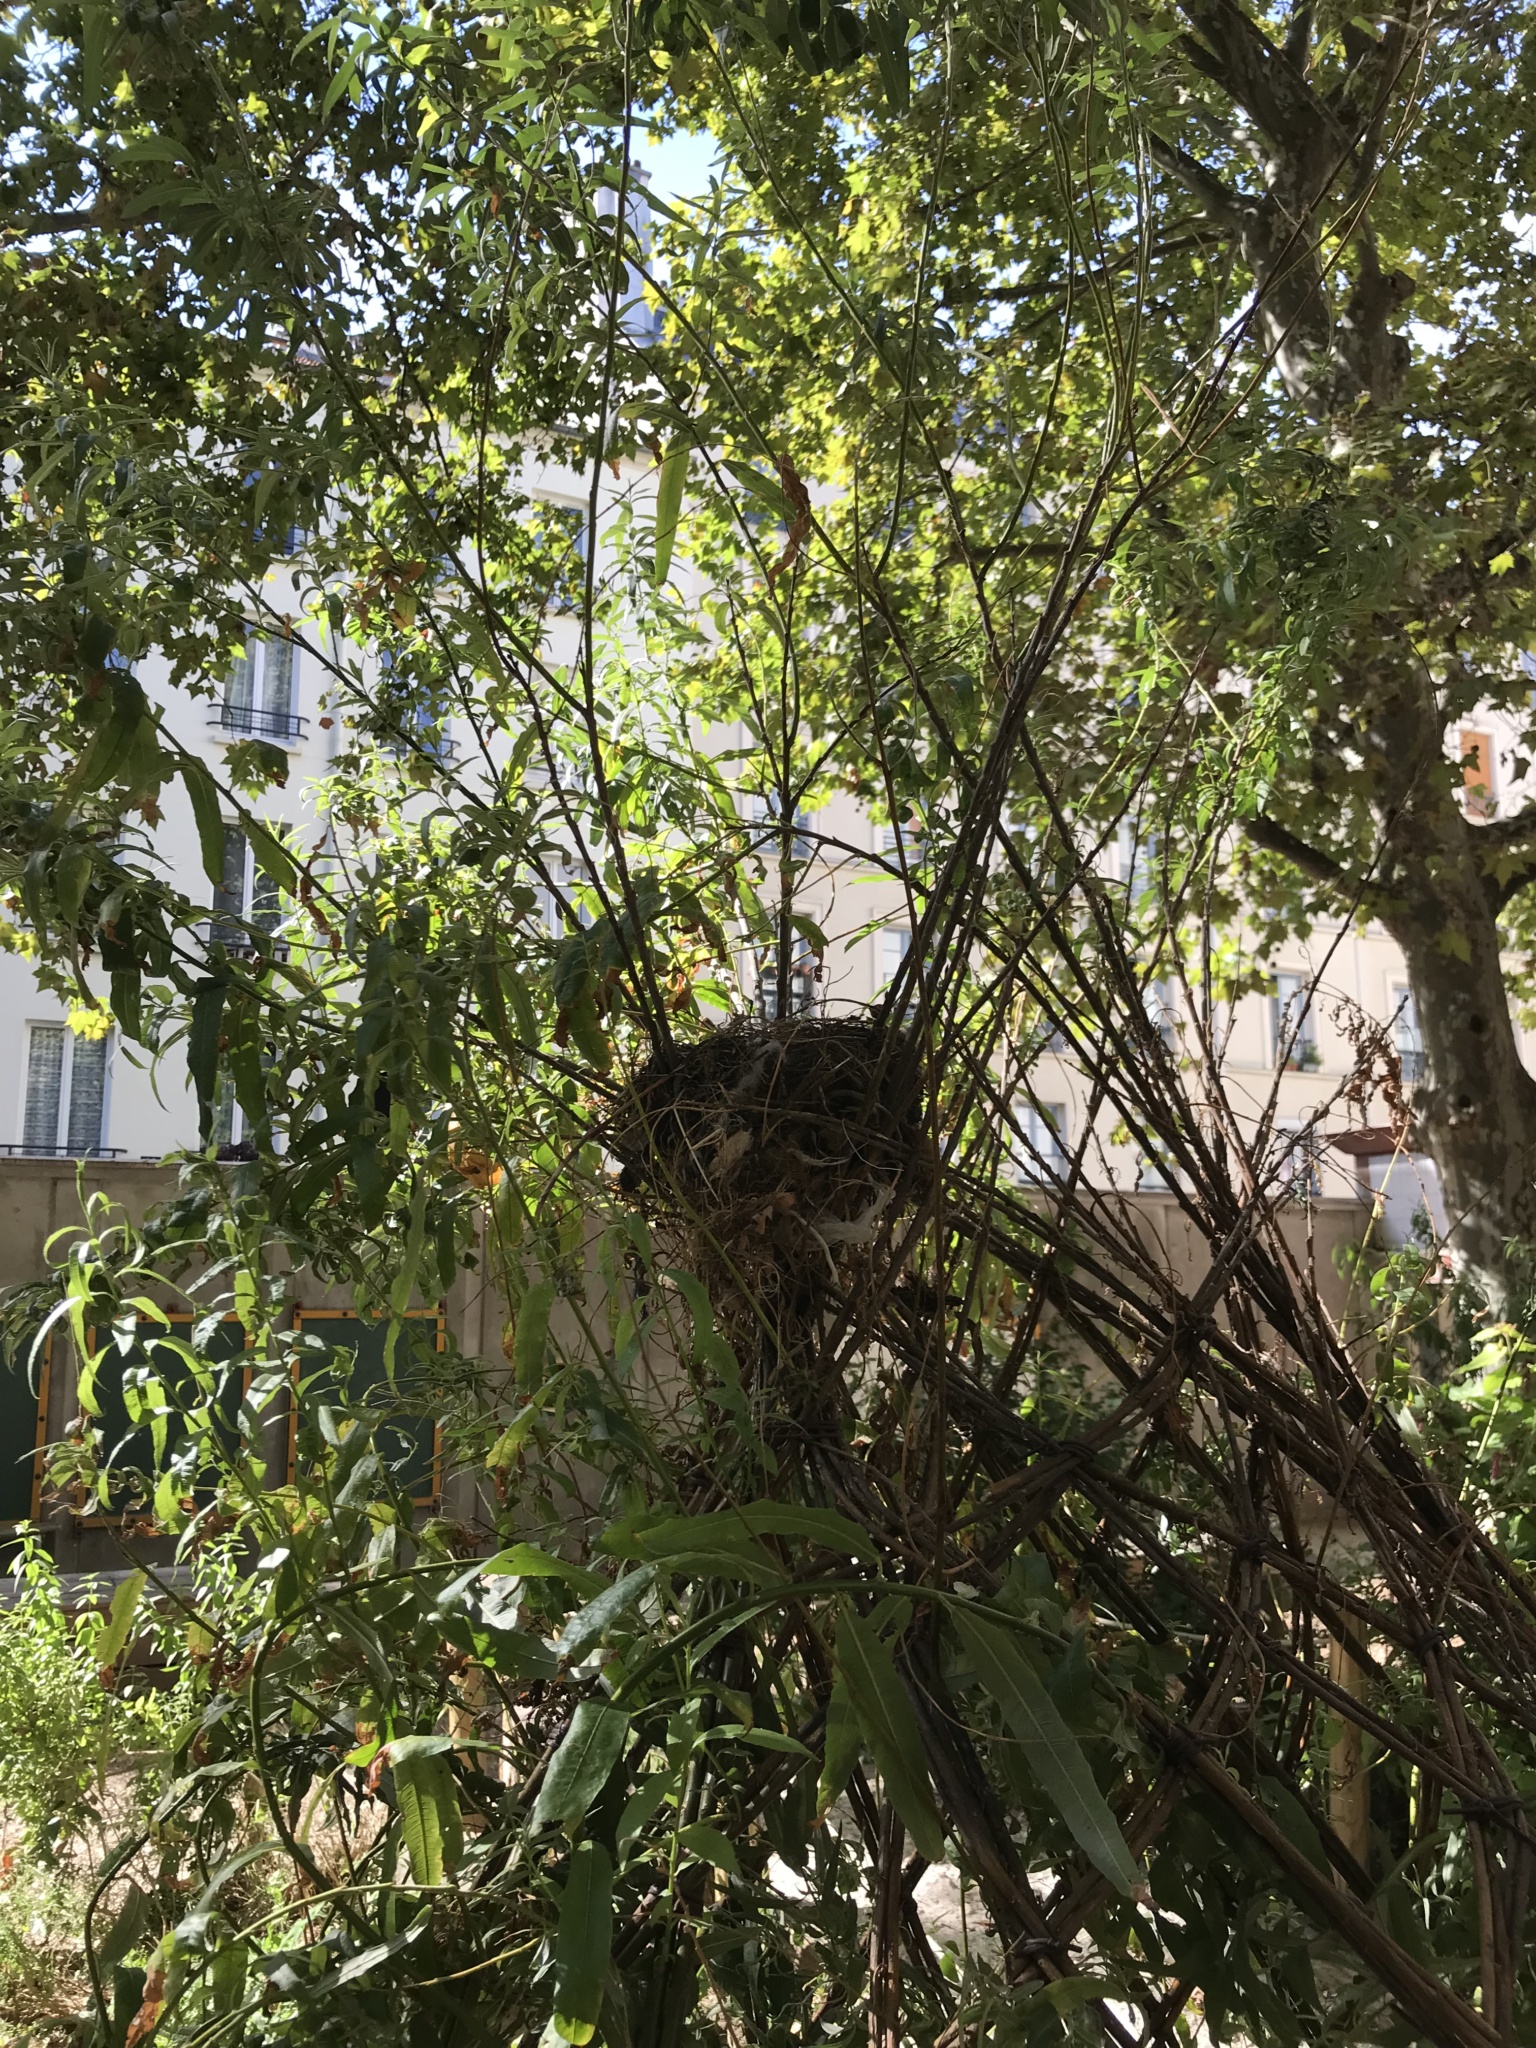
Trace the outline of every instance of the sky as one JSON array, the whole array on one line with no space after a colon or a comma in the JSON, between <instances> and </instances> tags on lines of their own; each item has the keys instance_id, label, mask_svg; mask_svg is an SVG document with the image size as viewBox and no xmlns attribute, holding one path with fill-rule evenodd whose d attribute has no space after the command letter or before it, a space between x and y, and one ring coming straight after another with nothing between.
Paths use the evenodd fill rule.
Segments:
<instances>
[{"instance_id":1,"label":"sky","mask_svg":"<svg viewBox=\"0 0 1536 2048\"><path fill-rule=\"evenodd\" d=\"M645 171L649 187L659 199L669 203L677 199L701 198L707 195L711 170L715 163L716 140L706 133L681 131L660 139L648 133L639 138L638 157Z\"/></svg>"}]
</instances>

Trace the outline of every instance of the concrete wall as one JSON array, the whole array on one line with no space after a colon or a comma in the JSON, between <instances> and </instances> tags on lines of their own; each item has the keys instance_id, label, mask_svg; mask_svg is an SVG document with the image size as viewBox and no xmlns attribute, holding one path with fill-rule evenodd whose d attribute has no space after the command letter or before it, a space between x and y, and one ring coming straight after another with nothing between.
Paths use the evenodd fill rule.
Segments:
<instances>
[{"instance_id":1,"label":"concrete wall","mask_svg":"<svg viewBox=\"0 0 1536 2048\"><path fill-rule=\"evenodd\" d=\"M0 1289L37 1281L67 1256L68 1243L86 1228L82 1199L104 1194L132 1222L176 1192L175 1170L135 1161L96 1161L78 1170L69 1162L27 1159L0 1163ZM1326 1308L1342 1322L1351 1316L1351 1292L1336 1256L1339 1246L1359 1242L1370 1222L1371 1207L1357 1198L1326 1198L1288 1213L1284 1227L1299 1265L1312 1261ZM50 1339L41 1413L10 1383L0 1456L9 1466L31 1454L36 1441L59 1442L78 1413L77 1363L66 1326L59 1326ZM129 1553L168 1561L173 1546L42 1499L40 1515L61 1568L71 1572L120 1569ZM1207 1247L1170 1194L1120 1196L1142 1239L1186 1292L1196 1288L1208 1264ZM445 1326L463 1355L481 1360L498 1375L505 1370L501 1349L507 1307L485 1277L482 1270L460 1275L442 1307ZM471 1537L486 1541L494 1533L474 1474L449 1469L444 1459L436 1511L464 1525ZM351 1311L350 1295L300 1271L291 1276L290 1312ZM666 1400L676 1372L654 1343L636 1367L636 1398ZM274 1469L286 1471L289 1422L285 1414L273 1417L268 1450ZM594 1328L603 1322L595 1305L602 1283L594 1268L588 1304ZM560 1335L568 1345L577 1345L576 1322L562 1309ZM186 1307L183 1299L165 1290L155 1296L168 1311Z\"/></svg>"}]
</instances>

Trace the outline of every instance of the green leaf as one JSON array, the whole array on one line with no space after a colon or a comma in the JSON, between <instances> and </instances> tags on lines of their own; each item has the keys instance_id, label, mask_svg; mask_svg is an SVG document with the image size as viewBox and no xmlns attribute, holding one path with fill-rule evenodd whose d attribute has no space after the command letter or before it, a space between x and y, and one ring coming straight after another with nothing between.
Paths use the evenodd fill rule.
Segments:
<instances>
[{"instance_id":1,"label":"green leaf","mask_svg":"<svg viewBox=\"0 0 1536 2048\"><path fill-rule=\"evenodd\" d=\"M446 1756L436 1744L448 1745L445 1737L405 1737L390 1742L388 1752L403 1835L414 1881L421 1887L441 1886L462 1854L462 1826L454 1777Z\"/></svg>"},{"instance_id":2,"label":"green leaf","mask_svg":"<svg viewBox=\"0 0 1536 2048\"><path fill-rule=\"evenodd\" d=\"M533 1810L532 1820L535 1827L557 1821L569 1834L586 1815L621 1754L631 1721L627 1712L607 1702L587 1699L578 1705L566 1735L550 1763Z\"/></svg>"},{"instance_id":3,"label":"green leaf","mask_svg":"<svg viewBox=\"0 0 1536 2048\"><path fill-rule=\"evenodd\" d=\"M198 985L193 997L187 1040L187 1066L199 1103L200 1146L209 1143L217 1085L219 1048L227 990L225 981L209 980Z\"/></svg>"},{"instance_id":4,"label":"green leaf","mask_svg":"<svg viewBox=\"0 0 1536 2048\"><path fill-rule=\"evenodd\" d=\"M93 792L112 779L114 772L125 762L148 719L148 702L140 685L130 675L114 674L112 680L112 705L108 717L96 730L71 779L72 788Z\"/></svg>"},{"instance_id":5,"label":"green leaf","mask_svg":"<svg viewBox=\"0 0 1536 2048\"><path fill-rule=\"evenodd\" d=\"M591 2040L602 2010L603 1988L611 1953L613 1914L612 1892L613 1870L608 1850L595 1841L581 1843L572 1854L567 1880L561 1896L555 1942L554 2026L557 2034L577 2047Z\"/></svg>"},{"instance_id":6,"label":"green leaf","mask_svg":"<svg viewBox=\"0 0 1536 2048\"><path fill-rule=\"evenodd\" d=\"M783 1731L767 1728L750 1728L744 1730L738 1739L747 1744L810 1760L813 1754L803 1742Z\"/></svg>"},{"instance_id":7,"label":"green leaf","mask_svg":"<svg viewBox=\"0 0 1536 2048\"><path fill-rule=\"evenodd\" d=\"M778 481L747 463L727 458L723 465L732 477L782 519L789 518L789 509L781 486Z\"/></svg>"},{"instance_id":8,"label":"green leaf","mask_svg":"<svg viewBox=\"0 0 1536 2048\"><path fill-rule=\"evenodd\" d=\"M218 1949L209 1961L206 1976L211 2005L215 2012L227 2014L236 2010L243 2000L248 1970L248 1951L245 1943L235 1940Z\"/></svg>"},{"instance_id":9,"label":"green leaf","mask_svg":"<svg viewBox=\"0 0 1536 2048\"><path fill-rule=\"evenodd\" d=\"M562 1635L555 1646L560 1655L568 1661L578 1661L597 1643L603 1634L652 1584L655 1574L654 1566L643 1566L607 1586L604 1591L566 1621Z\"/></svg>"},{"instance_id":10,"label":"green leaf","mask_svg":"<svg viewBox=\"0 0 1536 2048\"><path fill-rule=\"evenodd\" d=\"M88 112L94 109L104 87L111 58L122 38L110 0L82 0L81 14L82 86L82 107Z\"/></svg>"},{"instance_id":11,"label":"green leaf","mask_svg":"<svg viewBox=\"0 0 1536 2048\"><path fill-rule=\"evenodd\" d=\"M204 872L215 888L222 887L224 877L225 829L217 788L202 762L189 755L181 763L182 779L192 806Z\"/></svg>"},{"instance_id":12,"label":"green leaf","mask_svg":"<svg viewBox=\"0 0 1536 2048\"><path fill-rule=\"evenodd\" d=\"M687 440L679 438L674 440L662 463L657 491L655 522L654 582L659 587L665 583L669 572L680 515L683 491L687 476L690 448Z\"/></svg>"},{"instance_id":13,"label":"green leaf","mask_svg":"<svg viewBox=\"0 0 1536 2048\"><path fill-rule=\"evenodd\" d=\"M699 1860L710 1863L734 1876L740 1876L740 1865L734 1845L718 1830L702 1822L696 1822L679 1829L677 1835L678 1844Z\"/></svg>"},{"instance_id":14,"label":"green leaf","mask_svg":"<svg viewBox=\"0 0 1536 2048\"><path fill-rule=\"evenodd\" d=\"M523 1392L535 1392L543 1383L549 1319L556 1294L555 1282L545 1280L528 1289L519 1306L513 1343L513 1362L516 1385Z\"/></svg>"},{"instance_id":15,"label":"green leaf","mask_svg":"<svg viewBox=\"0 0 1536 2048\"><path fill-rule=\"evenodd\" d=\"M640 1833L669 1795L676 1791L680 1772L679 1768L658 1770L643 1776L623 1807L616 1831L616 1840L622 1852L626 1844Z\"/></svg>"},{"instance_id":16,"label":"green leaf","mask_svg":"<svg viewBox=\"0 0 1536 2048\"><path fill-rule=\"evenodd\" d=\"M706 1575L717 1568L720 1576L745 1575L766 1582L785 1577L783 1570L732 1511L694 1516L673 1516L652 1522L630 1520L616 1525L604 1535L603 1547L615 1555L633 1557L682 1569L682 1560Z\"/></svg>"},{"instance_id":17,"label":"green leaf","mask_svg":"<svg viewBox=\"0 0 1536 2048\"><path fill-rule=\"evenodd\" d=\"M495 1554L481 1568L482 1577L515 1576L527 1578L559 1578L576 1591L589 1596L604 1590L606 1583L599 1575L526 1543L517 1543Z\"/></svg>"},{"instance_id":18,"label":"green leaf","mask_svg":"<svg viewBox=\"0 0 1536 2048\"><path fill-rule=\"evenodd\" d=\"M842 1793L859 1758L861 1740L859 1723L848 1694L847 1684L842 1671L835 1674L827 1706L823 1742L823 1762L817 1789L816 1820L819 1824Z\"/></svg>"},{"instance_id":19,"label":"green leaf","mask_svg":"<svg viewBox=\"0 0 1536 2048\"><path fill-rule=\"evenodd\" d=\"M943 1860L943 1828L933 1800L920 1732L910 1701L888 1647L850 1605L840 1607L835 1660L846 1682L849 1700L889 1796L919 1852L931 1863Z\"/></svg>"},{"instance_id":20,"label":"green leaf","mask_svg":"<svg viewBox=\"0 0 1536 2048\"><path fill-rule=\"evenodd\" d=\"M1024 1653L1009 1631L957 1606L951 1613L955 1629L984 1687L998 1703L1007 1726L1021 1746L1027 1766L1085 1854L1117 1888L1128 1895L1144 1882L1116 1821L1093 1776L1084 1753Z\"/></svg>"},{"instance_id":21,"label":"green leaf","mask_svg":"<svg viewBox=\"0 0 1536 2048\"><path fill-rule=\"evenodd\" d=\"M274 881L285 894L294 895L298 886L298 869L292 858L273 833L257 820L253 818L247 820L245 828L257 862L262 871Z\"/></svg>"},{"instance_id":22,"label":"green leaf","mask_svg":"<svg viewBox=\"0 0 1536 2048\"><path fill-rule=\"evenodd\" d=\"M127 1896L119 1913L104 1937L95 1945L99 1965L110 1966L121 1961L129 1951L142 1945L141 1938L151 1925L150 1898L137 1884L130 1881Z\"/></svg>"},{"instance_id":23,"label":"green leaf","mask_svg":"<svg viewBox=\"0 0 1536 2048\"><path fill-rule=\"evenodd\" d=\"M105 1626L92 1648L97 1666L103 1669L110 1668L127 1645L135 1616L147 1579L147 1573L134 1570L117 1586L111 1601Z\"/></svg>"},{"instance_id":24,"label":"green leaf","mask_svg":"<svg viewBox=\"0 0 1536 2048\"><path fill-rule=\"evenodd\" d=\"M877 64L888 107L893 115L904 116L910 108L910 67L907 47L908 17L898 3L884 7L871 5L867 19L874 43Z\"/></svg>"},{"instance_id":25,"label":"green leaf","mask_svg":"<svg viewBox=\"0 0 1536 2048\"><path fill-rule=\"evenodd\" d=\"M93 862L90 847L78 842L70 842L60 851L54 867L54 889L55 899L66 925L72 926L77 921L93 869Z\"/></svg>"},{"instance_id":26,"label":"green leaf","mask_svg":"<svg viewBox=\"0 0 1536 2048\"><path fill-rule=\"evenodd\" d=\"M745 1504L733 1512L753 1534L801 1537L823 1548L847 1554L871 1563L877 1562L879 1554L875 1546L850 1520L836 1511L783 1502L761 1501Z\"/></svg>"}]
</instances>

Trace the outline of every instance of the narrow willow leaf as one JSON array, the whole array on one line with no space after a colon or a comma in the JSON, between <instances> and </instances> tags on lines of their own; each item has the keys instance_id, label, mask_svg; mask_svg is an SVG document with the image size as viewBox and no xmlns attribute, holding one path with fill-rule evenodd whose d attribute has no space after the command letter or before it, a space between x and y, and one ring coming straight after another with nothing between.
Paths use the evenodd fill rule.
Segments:
<instances>
[{"instance_id":1,"label":"narrow willow leaf","mask_svg":"<svg viewBox=\"0 0 1536 2048\"><path fill-rule=\"evenodd\" d=\"M454 1777L446 1757L441 1752L416 1749L398 1756L392 1743L390 1751L394 1788L412 1875L418 1886L440 1886L457 1862L462 1851L462 1826Z\"/></svg>"},{"instance_id":2,"label":"narrow willow leaf","mask_svg":"<svg viewBox=\"0 0 1536 2048\"><path fill-rule=\"evenodd\" d=\"M866 1536L847 1518L834 1510L803 1506L794 1503L763 1501L749 1503L734 1511L745 1526L754 1533L801 1537L822 1547L873 1562L877 1560L878 1552Z\"/></svg>"},{"instance_id":3,"label":"narrow willow leaf","mask_svg":"<svg viewBox=\"0 0 1536 2048\"><path fill-rule=\"evenodd\" d=\"M599 1575L551 1554L532 1544L517 1543L496 1553L480 1567L480 1575L488 1578L511 1575L526 1578L559 1578L577 1592L593 1595L604 1590L605 1583Z\"/></svg>"},{"instance_id":4,"label":"narrow willow leaf","mask_svg":"<svg viewBox=\"0 0 1536 2048\"><path fill-rule=\"evenodd\" d=\"M117 1963L132 1949L141 1946L141 1938L151 1924L150 1898L137 1884L130 1881L124 1904L105 1936L96 1945L97 1963L105 1968Z\"/></svg>"},{"instance_id":5,"label":"narrow willow leaf","mask_svg":"<svg viewBox=\"0 0 1536 2048\"><path fill-rule=\"evenodd\" d=\"M528 1290L519 1306L513 1342L513 1361L516 1384L522 1392L535 1391L543 1381L549 1319L555 1296L555 1284L550 1281L541 1281Z\"/></svg>"},{"instance_id":6,"label":"narrow willow leaf","mask_svg":"<svg viewBox=\"0 0 1536 2048\"><path fill-rule=\"evenodd\" d=\"M251 818L246 821L245 828L260 869L289 896L296 893L298 885L298 870L294 861L280 842L258 819Z\"/></svg>"},{"instance_id":7,"label":"narrow willow leaf","mask_svg":"<svg viewBox=\"0 0 1536 2048\"><path fill-rule=\"evenodd\" d=\"M920 1854L934 1864L943 1858L943 1827L933 1801L920 1730L890 1651L871 1626L846 1604L839 1615L836 1655L858 1723L890 1798Z\"/></svg>"},{"instance_id":8,"label":"narrow willow leaf","mask_svg":"<svg viewBox=\"0 0 1536 2048\"><path fill-rule=\"evenodd\" d=\"M740 1867L735 1847L728 1838L717 1829L705 1823L695 1822L678 1830L677 1842L698 1860L708 1862L732 1875L740 1876Z\"/></svg>"},{"instance_id":9,"label":"narrow willow leaf","mask_svg":"<svg viewBox=\"0 0 1536 2048\"><path fill-rule=\"evenodd\" d=\"M642 1831L669 1795L676 1791L680 1775L680 1766L652 1772L642 1777L636 1789L631 1793L622 1810L616 1832L616 1840L621 1851Z\"/></svg>"},{"instance_id":10,"label":"narrow willow leaf","mask_svg":"<svg viewBox=\"0 0 1536 2048\"><path fill-rule=\"evenodd\" d=\"M640 1598L653 1582L656 1568L646 1565L611 1584L567 1621L556 1648L561 1657L569 1661L578 1661L594 1647L608 1628Z\"/></svg>"},{"instance_id":11,"label":"narrow willow leaf","mask_svg":"<svg viewBox=\"0 0 1536 2048\"><path fill-rule=\"evenodd\" d=\"M910 67L907 48L908 17L898 4L886 7L872 6L869 11L868 22L887 105L891 113L899 117L906 114L910 106Z\"/></svg>"},{"instance_id":12,"label":"narrow willow leaf","mask_svg":"<svg viewBox=\"0 0 1536 2048\"><path fill-rule=\"evenodd\" d=\"M602 2010L603 1984L609 1965L612 1937L612 1864L607 1849L595 1841L585 1841L574 1850L560 1904L555 1943L554 2027L559 2036L578 2047L592 2039Z\"/></svg>"},{"instance_id":13,"label":"narrow willow leaf","mask_svg":"<svg viewBox=\"0 0 1536 2048\"><path fill-rule=\"evenodd\" d=\"M217 788L202 762L189 755L181 761L182 779L192 806L204 872L215 888L221 887L224 879L225 833Z\"/></svg>"},{"instance_id":14,"label":"narrow willow leaf","mask_svg":"<svg viewBox=\"0 0 1536 2048\"><path fill-rule=\"evenodd\" d=\"M147 1577L143 1571L136 1571L129 1574L117 1587L111 1601L105 1628L96 1641L94 1653L98 1666L104 1670L112 1666L127 1644Z\"/></svg>"},{"instance_id":15,"label":"narrow willow leaf","mask_svg":"<svg viewBox=\"0 0 1536 2048\"><path fill-rule=\"evenodd\" d=\"M688 469L689 445L685 440L675 439L661 464L656 503L654 582L658 588L665 583L669 572L680 515L683 491Z\"/></svg>"},{"instance_id":16,"label":"narrow willow leaf","mask_svg":"<svg viewBox=\"0 0 1536 2048\"><path fill-rule=\"evenodd\" d=\"M585 1815L610 1774L622 1750L630 1726L629 1713L606 1702L588 1699L578 1705L568 1732L551 1761L531 1816L535 1827L555 1820L569 1832Z\"/></svg>"},{"instance_id":17,"label":"narrow willow leaf","mask_svg":"<svg viewBox=\"0 0 1536 2048\"><path fill-rule=\"evenodd\" d=\"M1130 1895L1143 1881L1112 1812L1093 1777L1085 1755L1019 1645L1006 1630L958 1607L952 1615L956 1631L983 1685L1000 1706L1007 1727L1020 1744L1028 1767L1086 1855L1120 1891Z\"/></svg>"},{"instance_id":18,"label":"narrow willow leaf","mask_svg":"<svg viewBox=\"0 0 1536 2048\"><path fill-rule=\"evenodd\" d=\"M861 1741L859 1724L849 1697L845 1678L840 1670L835 1676L827 1707L823 1744L823 1762L817 1790L815 1821L819 1825L844 1789L858 1759Z\"/></svg>"}]
</instances>

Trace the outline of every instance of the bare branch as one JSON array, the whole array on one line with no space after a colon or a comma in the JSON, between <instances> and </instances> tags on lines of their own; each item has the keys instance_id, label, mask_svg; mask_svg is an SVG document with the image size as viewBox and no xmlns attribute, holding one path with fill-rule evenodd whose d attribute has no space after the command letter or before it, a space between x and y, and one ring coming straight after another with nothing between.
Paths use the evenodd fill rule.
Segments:
<instances>
[{"instance_id":1,"label":"bare branch","mask_svg":"<svg viewBox=\"0 0 1536 2048\"><path fill-rule=\"evenodd\" d=\"M1295 169L1309 162L1316 166L1316 175L1324 175L1347 149L1348 137L1335 116L1316 96L1290 54L1275 47L1259 27L1231 0L1183 0L1183 11L1197 33L1183 42L1192 62L1242 106L1266 136Z\"/></svg>"},{"instance_id":2,"label":"bare branch","mask_svg":"<svg viewBox=\"0 0 1536 2048\"><path fill-rule=\"evenodd\" d=\"M1256 203L1231 188L1181 146L1153 132L1148 137L1153 159L1176 177L1199 203L1208 216L1233 233L1241 235L1250 227Z\"/></svg>"},{"instance_id":3,"label":"bare branch","mask_svg":"<svg viewBox=\"0 0 1536 2048\"><path fill-rule=\"evenodd\" d=\"M1243 829L1250 840L1267 851L1281 855L1315 879L1332 887L1354 891L1356 886L1348 872L1338 860L1303 840L1284 825L1263 814L1243 820Z\"/></svg>"}]
</instances>

